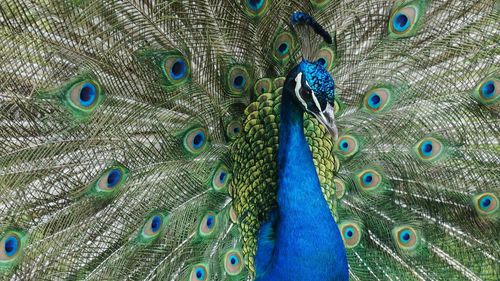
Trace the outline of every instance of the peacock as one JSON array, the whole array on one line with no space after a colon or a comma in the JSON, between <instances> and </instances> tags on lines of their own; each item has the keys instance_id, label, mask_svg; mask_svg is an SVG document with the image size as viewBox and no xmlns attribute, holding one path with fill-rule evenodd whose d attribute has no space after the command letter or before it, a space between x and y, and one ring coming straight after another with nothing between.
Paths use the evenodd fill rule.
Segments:
<instances>
[{"instance_id":1,"label":"peacock","mask_svg":"<svg viewBox=\"0 0 500 281\"><path fill-rule=\"evenodd\" d=\"M495 0L238 0L1 0L0 9L0 280L299 280L500 280L500 89L500 2Z\"/></svg>"}]
</instances>

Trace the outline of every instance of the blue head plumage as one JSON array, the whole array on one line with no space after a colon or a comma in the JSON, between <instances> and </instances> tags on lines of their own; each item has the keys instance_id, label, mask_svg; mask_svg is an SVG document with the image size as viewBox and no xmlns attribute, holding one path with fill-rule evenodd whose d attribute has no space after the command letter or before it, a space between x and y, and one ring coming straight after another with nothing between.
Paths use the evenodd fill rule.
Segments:
<instances>
[{"instance_id":1,"label":"blue head plumage","mask_svg":"<svg viewBox=\"0 0 500 281\"><path fill-rule=\"evenodd\" d=\"M301 12L294 12L291 18L292 23L299 33L307 35L302 39L302 46L303 60L289 72L285 85L285 89L284 94L292 95L292 99L302 105L303 109L316 117L328 130L335 141L338 134L334 118L334 81L329 72L325 69L324 62L319 61L313 62L309 62L307 53L317 53L317 47L313 40L307 41L306 38L310 39L309 33L313 32L319 35L326 43L331 44L332 39L328 32L309 15Z\"/></svg>"},{"instance_id":2,"label":"blue head plumage","mask_svg":"<svg viewBox=\"0 0 500 281\"><path fill-rule=\"evenodd\" d=\"M335 84L333 79L329 73L320 62L312 63L304 59L289 72L285 85L286 91L283 93L289 93L298 104L302 105L303 109L313 115L327 128L335 140L337 137L337 130L334 119L334 90Z\"/></svg>"}]
</instances>

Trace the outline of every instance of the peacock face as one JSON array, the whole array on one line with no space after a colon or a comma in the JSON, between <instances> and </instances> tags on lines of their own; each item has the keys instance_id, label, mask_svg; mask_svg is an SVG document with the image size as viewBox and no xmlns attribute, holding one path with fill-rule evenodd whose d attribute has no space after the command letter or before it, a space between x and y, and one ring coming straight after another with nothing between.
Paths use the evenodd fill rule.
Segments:
<instances>
[{"instance_id":1,"label":"peacock face","mask_svg":"<svg viewBox=\"0 0 500 281\"><path fill-rule=\"evenodd\" d=\"M290 72L289 79L293 79L291 84L294 88L289 91L294 93L295 100L303 106L304 110L310 113L318 119L329 131L335 140L337 137L337 130L334 121L334 80L322 64L318 62L314 63L304 60Z\"/></svg>"}]
</instances>

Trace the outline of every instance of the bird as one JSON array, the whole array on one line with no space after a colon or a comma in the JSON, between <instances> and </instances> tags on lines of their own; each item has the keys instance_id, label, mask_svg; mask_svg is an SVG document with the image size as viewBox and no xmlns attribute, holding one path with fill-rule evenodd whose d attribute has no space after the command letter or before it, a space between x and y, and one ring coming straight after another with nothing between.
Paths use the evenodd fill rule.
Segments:
<instances>
[{"instance_id":1,"label":"bird","mask_svg":"<svg viewBox=\"0 0 500 281\"><path fill-rule=\"evenodd\" d=\"M500 5L496 0L414 0L240 0L2 0L0 6L0 280L342 280L500 280L500 197L499 38Z\"/></svg>"}]
</instances>

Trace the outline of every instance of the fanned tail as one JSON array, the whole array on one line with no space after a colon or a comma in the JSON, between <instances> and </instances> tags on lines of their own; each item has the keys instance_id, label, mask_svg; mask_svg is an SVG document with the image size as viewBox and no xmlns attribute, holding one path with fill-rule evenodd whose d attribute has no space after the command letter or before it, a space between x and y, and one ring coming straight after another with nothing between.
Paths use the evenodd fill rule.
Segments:
<instances>
[{"instance_id":1,"label":"fanned tail","mask_svg":"<svg viewBox=\"0 0 500 281\"><path fill-rule=\"evenodd\" d=\"M351 276L355 280L496 280L500 277L499 226L498 200L500 183L498 88L491 90L491 84L499 85L498 26L499 14L495 1L473 1L465 3L458 1L399 1L395 3L354 1L355 3L339 3L328 12L336 26L338 67L333 69L339 101L338 123L341 134L335 148L342 164L336 181L337 193L341 199L338 210L340 227L348 252ZM329 20L325 17L317 20Z\"/></svg>"}]
</instances>

